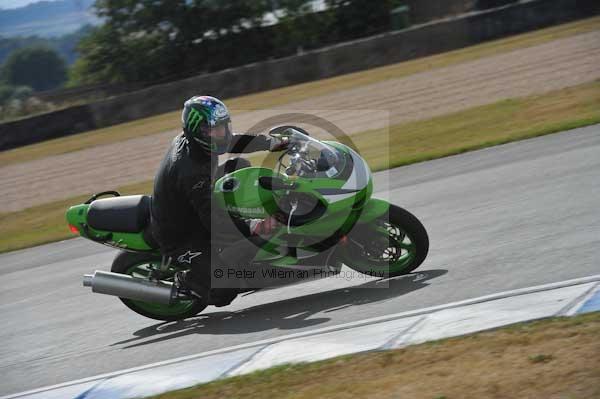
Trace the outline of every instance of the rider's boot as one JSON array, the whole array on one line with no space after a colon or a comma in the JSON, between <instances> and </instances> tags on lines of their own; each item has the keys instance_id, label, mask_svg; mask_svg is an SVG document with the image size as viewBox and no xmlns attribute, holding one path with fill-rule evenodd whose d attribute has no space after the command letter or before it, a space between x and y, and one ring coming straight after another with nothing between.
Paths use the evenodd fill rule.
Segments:
<instances>
[{"instance_id":1,"label":"rider's boot","mask_svg":"<svg viewBox=\"0 0 600 399\"><path fill-rule=\"evenodd\" d=\"M175 274L174 281L175 284L180 291L191 291L193 295L197 296L206 300L209 298L210 287L203 284L197 279L193 278L192 270L187 270L183 271L180 271Z\"/></svg>"},{"instance_id":2,"label":"rider's boot","mask_svg":"<svg viewBox=\"0 0 600 399\"><path fill-rule=\"evenodd\" d=\"M224 289L211 289L210 295L209 304L217 307L221 307L229 305L238 295L238 291L234 289Z\"/></svg>"},{"instance_id":3,"label":"rider's boot","mask_svg":"<svg viewBox=\"0 0 600 399\"><path fill-rule=\"evenodd\" d=\"M180 290L186 291L191 291L193 295L197 296L206 301L208 305L213 305L217 307L220 307L228 305L235 299L238 293L237 290L231 289L211 289L200 281L200 279L195 278L191 270L177 272L175 276L175 283Z\"/></svg>"}]
</instances>

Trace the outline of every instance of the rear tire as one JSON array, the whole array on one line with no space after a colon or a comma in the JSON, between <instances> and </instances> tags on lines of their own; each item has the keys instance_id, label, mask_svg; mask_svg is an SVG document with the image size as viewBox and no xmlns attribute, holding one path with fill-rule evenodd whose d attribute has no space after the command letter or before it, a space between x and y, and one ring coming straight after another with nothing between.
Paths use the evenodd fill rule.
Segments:
<instances>
[{"instance_id":1,"label":"rear tire","mask_svg":"<svg viewBox=\"0 0 600 399\"><path fill-rule=\"evenodd\" d=\"M427 256L429 248L429 240L428 235L423 225L416 217L406 210L394 205L390 205L388 213L364 225L357 225L349 235L349 241L345 246L344 263L352 269L371 276L392 277L403 275L410 273L420 266Z\"/></svg>"},{"instance_id":2,"label":"rear tire","mask_svg":"<svg viewBox=\"0 0 600 399\"><path fill-rule=\"evenodd\" d=\"M203 300L196 298L192 300L186 301L181 300L174 304L170 305L165 305L139 301L123 298L119 298L126 306L135 312L143 316L153 319L165 321L173 321L182 320L194 316L204 310L208 306ZM160 265L162 259L160 255L144 253L138 253L121 251L114 259L111 269L112 272L117 273L131 275L139 274L143 276L145 266L152 264Z\"/></svg>"}]
</instances>

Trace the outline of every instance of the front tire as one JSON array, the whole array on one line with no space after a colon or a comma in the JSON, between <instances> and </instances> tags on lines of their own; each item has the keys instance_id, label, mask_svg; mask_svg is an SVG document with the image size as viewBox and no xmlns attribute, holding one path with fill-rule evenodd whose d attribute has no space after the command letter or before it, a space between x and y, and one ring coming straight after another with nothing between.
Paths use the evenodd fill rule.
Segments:
<instances>
[{"instance_id":1,"label":"front tire","mask_svg":"<svg viewBox=\"0 0 600 399\"><path fill-rule=\"evenodd\" d=\"M394 205L390 205L388 213L364 225L357 225L349 235L349 239L345 247L344 263L351 268L362 273L378 277L393 277L408 274L420 266L427 256L429 247L429 238L423 225L416 217L406 210Z\"/></svg>"},{"instance_id":2,"label":"front tire","mask_svg":"<svg viewBox=\"0 0 600 399\"><path fill-rule=\"evenodd\" d=\"M180 300L173 304L168 305L146 302L123 298L119 298L126 306L135 312L143 316L153 319L165 321L173 321L182 320L194 316L204 310L207 306L206 302L197 298L190 300ZM137 253L121 251L114 259L111 269L111 272L130 275L136 277L147 277L149 273L149 266L159 267L162 259L160 255L143 253ZM172 281L172 276L168 276L163 280ZM172 272L173 276L175 271L173 268Z\"/></svg>"}]
</instances>

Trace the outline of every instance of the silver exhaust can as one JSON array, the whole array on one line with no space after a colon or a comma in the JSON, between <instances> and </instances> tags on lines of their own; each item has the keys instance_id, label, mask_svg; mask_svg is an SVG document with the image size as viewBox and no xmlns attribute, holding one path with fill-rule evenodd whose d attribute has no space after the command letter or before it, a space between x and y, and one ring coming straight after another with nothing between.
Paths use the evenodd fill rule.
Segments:
<instances>
[{"instance_id":1,"label":"silver exhaust can","mask_svg":"<svg viewBox=\"0 0 600 399\"><path fill-rule=\"evenodd\" d=\"M176 295L176 289L173 284L161 281L151 281L122 274L102 271L96 271L92 274L83 275L83 286L92 288L92 292L116 296L123 298L163 304L170 304Z\"/></svg>"}]
</instances>

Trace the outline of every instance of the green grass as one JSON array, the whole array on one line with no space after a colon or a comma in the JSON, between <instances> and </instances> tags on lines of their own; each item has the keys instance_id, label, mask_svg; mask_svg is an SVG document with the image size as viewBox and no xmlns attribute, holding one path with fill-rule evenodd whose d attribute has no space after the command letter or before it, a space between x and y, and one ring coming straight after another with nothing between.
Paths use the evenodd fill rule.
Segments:
<instances>
[{"instance_id":1,"label":"green grass","mask_svg":"<svg viewBox=\"0 0 600 399\"><path fill-rule=\"evenodd\" d=\"M445 53L336 77L235 98L227 99L227 103L230 109L248 110L263 109L347 89L379 82L474 60L484 57L537 45L558 39L600 29L600 16L511 37ZM71 136L65 137L7 151L0 153L0 166L17 163L84 149L96 146L148 135L156 134L167 130L178 129L179 111L151 117Z\"/></svg>"},{"instance_id":2,"label":"green grass","mask_svg":"<svg viewBox=\"0 0 600 399\"><path fill-rule=\"evenodd\" d=\"M355 145L369 162L373 170L380 170L461 153L482 148L571 129L600 122L600 82L597 81L544 94L523 98L506 100L438 117L428 120L393 126L388 129L379 129L352 136Z\"/></svg>"},{"instance_id":3,"label":"green grass","mask_svg":"<svg viewBox=\"0 0 600 399\"><path fill-rule=\"evenodd\" d=\"M508 326L461 337L450 338L394 350L354 354L312 363L283 365L245 375L218 380L190 388L166 393L152 398L157 399L241 398L250 399L270 397L296 399L314 398L345 399L369 397L425 399L438 398L509 398L526 397L545 398L550 397L590 399L600 397L600 311L573 317L552 318Z\"/></svg>"},{"instance_id":4,"label":"green grass","mask_svg":"<svg viewBox=\"0 0 600 399\"><path fill-rule=\"evenodd\" d=\"M596 123L600 123L600 81L582 85L536 96L504 101L438 117L428 120L393 126L388 129L373 130L352 136L353 144L367 160L373 171L451 155L508 142L543 135ZM63 214L69 206L82 202L89 197L90 195L71 198L33 207L17 212L0 214L0 253L72 237L67 228ZM152 182L142 182L117 189L124 193L151 193Z\"/></svg>"}]
</instances>

